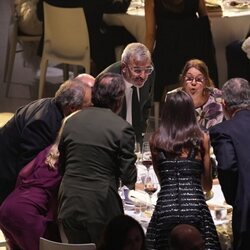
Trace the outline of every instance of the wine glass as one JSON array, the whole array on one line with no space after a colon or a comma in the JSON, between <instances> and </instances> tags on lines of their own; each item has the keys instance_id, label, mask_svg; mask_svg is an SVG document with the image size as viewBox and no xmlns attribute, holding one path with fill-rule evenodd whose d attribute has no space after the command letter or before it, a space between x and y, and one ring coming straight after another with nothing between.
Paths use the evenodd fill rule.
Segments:
<instances>
[{"instance_id":1,"label":"wine glass","mask_svg":"<svg viewBox=\"0 0 250 250\"><path fill-rule=\"evenodd\" d=\"M146 168L148 172L149 175L149 170L152 164L152 158L150 148L149 142L143 142L142 147L142 162L141 162Z\"/></svg>"},{"instance_id":2,"label":"wine glass","mask_svg":"<svg viewBox=\"0 0 250 250\"><path fill-rule=\"evenodd\" d=\"M136 163L140 162L141 160L141 150L140 143L138 142L135 143L135 147L134 151L137 157Z\"/></svg>"},{"instance_id":3,"label":"wine glass","mask_svg":"<svg viewBox=\"0 0 250 250\"><path fill-rule=\"evenodd\" d=\"M156 192L158 188L158 184L154 179L152 175L148 172L148 174L145 178L144 183L144 190L147 194L148 193L150 201L150 207L149 205L150 210L151 210L153 206L152 205L152 195Z\"/></svg>"},{"instance_id":4,"label":"wine glass","mask_svg":"<svg viewBox=\"0 0 250 250\"><path fill-rule=\"evenodd\" d=\"M216 208L215 209L215 219L218 220L224 220L226 217L227 213L227 209L223 207L218 207Z\"/></svg>"}]
</instances>

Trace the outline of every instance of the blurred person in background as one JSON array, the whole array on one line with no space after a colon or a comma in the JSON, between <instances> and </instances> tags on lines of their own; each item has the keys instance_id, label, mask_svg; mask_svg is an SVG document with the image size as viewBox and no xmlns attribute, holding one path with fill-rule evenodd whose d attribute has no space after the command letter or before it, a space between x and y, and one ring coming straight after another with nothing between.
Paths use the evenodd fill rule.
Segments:
<instances>
[{"instance_id":1,"label":"blurred person in background","mask_svg":"<svg viewBox=\"0 0 250 250\"><path fill-rule=\"evenodd\" d=\"M142 227L138 221L131 217L127 215L120 215L113 218L106 226L102 234L100 243L97 249L100 250L146 250L145 245L145 235Z\"/></svg>"},{"instance_id":2,"label":"blurred person in background","mask_svg":"<svg viewBox=\"0 0 250 250\"><path fill-rule=\"evenodd\" d=\"M204 245L204 241L200 232L198 229L191 225L185 224L179 224L171 231L169 240L170 250L205 250Z\"/></svg>"},{"instance_id":3,"label":"blurred person in background","mask_svg":"<svg viewBox=\"0 0 250 250\"><path fill-rule=\"evenodd\" d=\"M76 0L72 1L68 0L38 0L38 8L37 6L39 20L43 21L43 1L55 6L60 7L83 7L85 15L88 28L90 44L90 48L91 58L93 60L92 69L92 73L94 76L98 74L109 65L116 61L115 54L115 47L122 45L126 46L129 43L135 41L135 39L124 27L112 26L106 25L103 20L103 13L126 13L127 9L130 4L131 0L123 0L119 1L111 0ZM40 42L39 55L42 55L43 37Z\"/></svg>"},{"instance_id":4,"label":"blurred person in background","mask_svg":"<svg viewBox=\"0 0 250 250\"><path fill-rule=\"evenodd\" d=\"M154 90L155 114L159 116L160 105L164 100L165 93L175 88L178 83L179 74L187 61L193 58L196 58L204 61L208 66L211 77L217 87L218 82L217 65L215 55L215 47L214 47L210 24L206 7L205 0L145 0L145 9L146 29L145 44L152 54L156 77L155 81Z\"/></svg>"}]
</instances>

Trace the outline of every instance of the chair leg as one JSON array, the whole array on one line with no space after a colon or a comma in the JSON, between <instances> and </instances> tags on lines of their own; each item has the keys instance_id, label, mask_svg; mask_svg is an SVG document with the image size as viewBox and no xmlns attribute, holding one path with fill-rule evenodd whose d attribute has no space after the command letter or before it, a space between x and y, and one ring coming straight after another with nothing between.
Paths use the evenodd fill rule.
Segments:
<instances>
[{"instance_id":1,"label":"chair leg","mask_svg":"<svg viewBox=\"0 0 250 250\"><path fill-rule=\"evenodd\" d=\"M87 62L86 60L82 66L84 67L85 71L85 73L90 74L91 70L91 64L90 60L87 60Z\"/></svg>"},{"instance_id":2,"label":"chair leg","mask_svg":"<svg viewBox=\"0 0 250 250\"><path fill-rule=\"evenodd\" d=\"M75 78L78 74L78 66L77 65L73 65L73 74Z\"/></svg>"},{"instance_id":3,"label":"chair leg","mask_svg":"<svg viewBox=\"0 0 250 250\"><path fill-rule=\"evenodd\" d=\"M7 47L5 61L5 62L4 77L3 82L6 82L7 78L7 73L9 70L9 66L8 68L9 64L10 51L10 47L9 42L8 40Z\"/></svg>"},{"instance_id":4,"label":"chair leg","mask_svg":"<svg viewBox=\"0 0 250 250\"><path fill-rule=\"evenodd\" d=\"M63 77L64 81L68 80L69 78L69 65L68 64L64 64L63 67Z\"/></svg>"},{"instance_id":5,"label":"chair leg","mask_svg":"<svg viewBox=\"0 0 250 250\"><path fill-rule=\"evenodd\" d=\"M39 81L38 94L38 99L42 98L43 96L44 89L46 78L46 73L48 64L48 60L46 59L42 59L40 66L40 77Z\"/></svg>"},{"instance_id":6,"label":"chair leg","mask_svg":"<svg viewBox=\"0 0 250 250\"><path fill-rule=\"evenodd\" d=\"M12 74L15 60L16 48L17 44L17 40L15 39L11 40L9 40L7 48L6 62L4 76L4 81L7 83L6 88L5 96L7 97L8 95L11 82L12 78Z\"/></svg>"}]
</instances>

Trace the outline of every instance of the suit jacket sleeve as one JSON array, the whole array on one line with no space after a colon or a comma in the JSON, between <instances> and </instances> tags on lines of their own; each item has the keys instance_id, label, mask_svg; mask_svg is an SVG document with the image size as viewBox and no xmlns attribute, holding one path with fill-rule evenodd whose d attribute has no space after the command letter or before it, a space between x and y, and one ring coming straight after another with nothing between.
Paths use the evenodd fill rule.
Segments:
<instances>
[{"instance_id":1,"label":"suit jacket sleeve","mask_svg":"<svg viewBox=\"0 0 250 250\"><path fill-rule=\"evenodd\" d=\"M33 159L33 157L37 155L39 152L52 143L53 143L57 134L58 126L52 124L47 122L46 120L34 120L34 121L28 124L23 131L21 137L20 145L22 150L22 156L21 158L23 162L18 165L23 166Z\"/></svg>"},{"instance_id":2,"label":"suit jacket sleeve","mask_svg":"<svg viewBox=\"0 0 250 250\"><path fill-rule=\"evenodd\" d=\"M122 181L122 183L131 189L133 189L135 185L135 183L137 179L137 172L135 164L136 158L135 154L134 153L135 137L133 129L131 126L128 126L123 130L120 145L120 157L119 155L120 163L120 169L121 175L120 177Z\"/></svg>"},{"instance_id":3,"label":"suit jacket sleeve","mask_svg":"<svg viewBox=\"0 0 250 250\"><path fill-rule=\"evenodd\" d=\"M146 132L147 126L147 122L151 111L153 98L154 83L155 77L155 72L154 70L150 76L149 76L147 81L146 82L144 87L145 89L142 99L143 103L142 104L142 113L143 117L142 126L142 132Z\"/></svg>"},{"instance_id":4,"label":"suit jacket sleeve","mask_svg":"<svg viewBox=\"0 0 250 250\"><path fill-rule=\"evenodd\" d=\"M229 134L225 133L225 129L215 126L210 129L211 142L218 164L217 169L218 167L218 176L221 186L224 195L227 203L231 205L234 205L235 198L238 185L238 172L237 159L232 139Z\"/></svg>"}]
</instances>

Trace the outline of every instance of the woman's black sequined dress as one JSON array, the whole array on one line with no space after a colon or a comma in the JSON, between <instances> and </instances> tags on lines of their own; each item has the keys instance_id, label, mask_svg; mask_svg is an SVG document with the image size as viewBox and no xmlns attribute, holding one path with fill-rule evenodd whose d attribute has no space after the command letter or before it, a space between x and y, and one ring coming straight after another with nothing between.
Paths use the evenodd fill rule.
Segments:
<instances>
[{"instance_id":1,"label":"woman's black sequined dress","mask_svg":"<svg viewBox=\"0 0 250 250\"><path fill-rule=\"evenodd\" d=\"M169 234L173 227L181 223L194 225L202 233L205 243L205 249L215 250L220 249L217 233L210 213L204 197L201 185L201 174L203 170L203 163L199 160L195 160L194 150L191 150L190 155L185 159L168 159L161 151L158 167L161 185L161 189L158 196L157 204L148 228L146 236L148 250L165 250L169 249L168 241L169 239Z\"/></svg>"}]
</instances>

